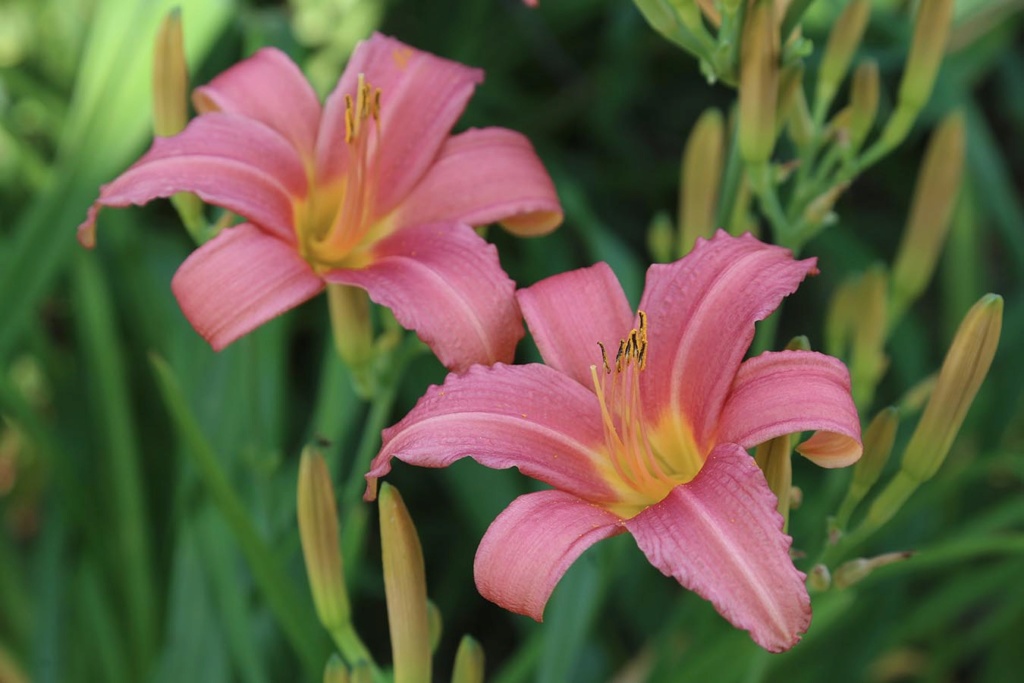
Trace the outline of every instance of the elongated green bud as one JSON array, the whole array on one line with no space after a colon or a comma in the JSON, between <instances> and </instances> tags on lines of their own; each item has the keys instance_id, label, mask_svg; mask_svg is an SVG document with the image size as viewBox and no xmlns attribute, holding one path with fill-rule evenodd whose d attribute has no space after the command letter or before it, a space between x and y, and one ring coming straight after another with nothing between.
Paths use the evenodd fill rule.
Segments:
<instances>
[{"instance_id":1,"label":"elongated green bud","mask_svg":"<svg viewBox=\"0 0 1024 683\"><path fill-rule=\"evenodd\" d=\"M847 588L863 580L875 570L883 566L904 561L913 556L913 552L892 552L872 558L858 558L847 562L837 568L833 576L833 585L839 589Z\"/></svg>"},{"instance_id":2,"label":"elongated green bud","mask_svg":"<svg viewBox=\"0 0 1024 683\"><path fill-rule=\"evenodd\" d=\"M965 122L962 114L956 113L945 118L931 138L917 180L907 225L893 266L891 292L891 323L897 322L906 310L922 293L930 281L947 237L961 183L965 157Z\"/></svg>"},{"instance_id":3,"label":"elongated green bud","mask_svg":"<svg viewBox=\"0 0 1024 683\"><path fill-rule=\"evenodd\" d=\"M657 263L667 263L677 259L680 255L677 251L677 232L675 224L669 215L663 211L659 211L652 219L647 231L647 247L653 261Z\"/></svg>"},{"instance_id":4,"label":"elongated green bud","mask_svg":"<svg viewBox=\"0 0 1024 683\"><path fill-rule=\"evenodd\" d=\"M451 683L483 683L485 668L485 657L483 649L479 643L467 634L461 640L456 655Z\"/></svg>"},{"instance_id":5,"label":"elongated green bud","mask_svg":"<svg viewBox=\"0 0 1024 683\"><path fill-rule=\"evenodd\" d=\"M861 42L870 16L871 8L871 0L850 0L834 24L825 48L819 69L815 95L815 112L817 120L822 122L849 69L854 53Z\"/></svg>"},{"instance_id":6,"label":"elongated green bud","mask_svg":"<svg viewBox=\"0 0 1024 683\"><path fill-rule=\"evenodd\" d=\"M440 642L443 632L443 618L440 610L432 601L428 600L427 604L428 612L428 623L430 638L430 648L431 654L435 652Z\"/></svg>"},{"instance_id":7,"label":"elongated green bud","mask_svg":"<svg viewBox=\"0 0 1024 683\"><path fill-rule=\"evenodd\" d=\"M770 440L759 445L755 452L755 462L764 474L770 488L777 498L777 509L784 519L783 530L787 529L790 509L790 493L792 485L792 476L791 443L789 435L785 435Z\"/></svg>"},{"instance_id":8,"label":"elongated green bud","mask_svg":"<svg viewBox=\"0 0 1024 683\"><path fill-rule=\"evenodd\" d=\"M334 630L348 623L350 619L350 605L345 585L338 537L339 529L336 504L329 472L322 456L313 447L306 447L302 453L299 469L297 503L299 528L302 548L315 606L320 621L329 630Z\"/></svg>"},{"instance_id":9,"label":"elongated green bud","mask_svg":"<svg viewBox=\"0 0 1024 683\"><path fill-rule=\"evenodd\" d=\"M884 351L887 327L887 275L883 267L877 266L867 271L861 278L855 300L857 315L857 322L854 327L850 367L852 391L856 405L863 410L870 406L877 385L888 365L888 359Z\"/></svg>"},{"instance_id":10,"label":"elongated green bud","mask_svg":"<svg viewBox=\"0 0 1024 683\"><path fill-rule=\"evenodd\" d=\"M772 0L754 0L745 14L741 46L739 93L739 140L741 156L747 163L754 164L767 162L771 155L775 141L775 118L779 79L779 40Z\"/></svg>"},{"instance_id":11,"label":"elongated green bud","mask_svg":"<svg viewBox=\"0 0 1024 683\"><path fill-rule=\"evenodd\" d=\"M896 408L888 407L877 413L863 434L863 455L854 466L852 480L845 497L836 515L837 526L841 529L845 529L852 514L856 508L878 480L888 460L892 450L899 421L899 413Z\"/></svg>"},{"instance_id":12,"label":"elongated green bud","mask_svg":"<svg viewBox=\"0 0 1024 683\"><path fill-rule=\"evenodd\" d=\"M180 9L176 8L171 10L160 24L155 44L153 72L154 122L154 131L157 136L172 136L183 130L188 120L188 76L183 44L183 33Z\"/></svg>"},{"instance_id":13,"label":"elongated green bud","mask_svg":"<svg viewBox=\"0 0 1024 683\"><path fill-rule=\"evenodd\" d=\"M860 275L853 275L846 278L837 288L832 297L826 314L825 327L825 349L827 354L840 358L847 358L857 316L857 298L860 279Z\"/></svg>"},{"instance_id":14,"label":"elongated green bud","mask_svg":"<svg viewBox=\"0 0 1024 683\"><path fill-rule=\"evenodd\" d=\"M725 148L723 117L717 109L708 109L698 119L688 139L683 153L680 201L678 216L681 238L681 256L691 251L698 237L710 238L716 226L715 221Z\"/></svg>"},{"instance_id":15,"label":"elongated green bud","mask_svg":"<svg viewBox=\"0 0 1024 683\"><path fill-rule=\"evenodd\" d=\"M328 283L327 288L328 302L333 340L339 355L351 371L355 389L363 398L372 396L376 388L372 365L374 350L373 328L370 313L370 301L366 292L361 288L345 285Z\"/></svg>"},{"instance_id":16,"label":"elongated green bud","mask_svg":"<svg viewBox=\"0 0 1024 683\"><path fill-rule=\"evenodd\" d=\"M382 483L379 496L379 509L384 579L389 626L392 648L395 683L429 683L431 675L430 629L427 602L425 572L421 546L415 527L399 492L391 485Z\"/></svg>"},{"instance_id":17,"label":"elongated green bud","mask_svg":"<svg viewBox=\"0 0 1024 683\"><path fill-rule=\"evenodd\" d=\"M350 683L350 678L348 670L340 656L334 652L329 659L325 667L323 678L323 683Z\"/></svg>"},{"instance_id":18,"label":"elongated green bud","mask_svg":"<svg viewBox=\"0 0 1024 683\"><path fill-rule=\"evenodd\" d=\"M779 88L776 117L776 138L781 133L781 129L789 121L798 93L803 94L803 85L804 69L802 63L798 62L786 66L780 73Z\"/></svg>"},{"instance_id":19,"label":"elongated green bud","mask_svg":"<svg viewBox=\"0 0 1024 683\"><path fill-rule=\"evenodd\" d=\"M868 60L858 66L853 75L849 108L850 112L849 133L851 149L855 152L859 150L873 127L878 108L880 89L880 81L878 65L874 60Z\"/></svg>"}]
</instances>

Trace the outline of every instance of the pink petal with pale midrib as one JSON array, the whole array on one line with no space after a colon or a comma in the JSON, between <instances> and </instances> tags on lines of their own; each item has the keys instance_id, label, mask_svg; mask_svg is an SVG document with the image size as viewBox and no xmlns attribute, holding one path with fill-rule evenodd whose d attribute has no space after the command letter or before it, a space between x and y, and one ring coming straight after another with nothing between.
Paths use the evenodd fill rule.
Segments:
<instances>
[{"instance_id":1,"label":"pink petal with pale midrib","mask_svg":"<svg viewBox=\"0 0 1024 683\"><path fill-rule=\"evenodd\" d=\"M824 467L840 467L852 464L861 456L859 417L850 393L850 382L848 370L839 360L823 354L804 351L767 352L746 361L740 366L731 392L722 411L718 439L737 443L745 447L751 447L782 435L814 430L819 433L797 448L802 454Z\"/></svg>"},{"instance_id":2,"label":"pink petal with pale midrib","mask_svg":"<svg viewBox=\"0 0 1024 683\"><path fill-rule=\"evenodd\" d=\"M192 253L179 268L172 281L172 289L186 317L197 331L218 351L255 328L311 298L323 288L323 282L296 253L293 247L267 234L250 224L243 224L225 230Z\"/></svg>"},{"instance_id":3,"label":"pink petal with pale midrib","mask_svg":"<svg viewBox=\"0 0 1024 683\"><path fill-rule=\"evenodd\" d=\"M811 610L803 574L796 569L789 556L791 538L782 532L782 518L776 510L776 499L751 457L735 443L715 447L698 476L690 482L676 487L663 501L644 510L624 523L653 565L709 601L734 626L747 630L758 644L774 653L794 646L810 624Z\"/></svg>"},{"instance_id":4,"label":"pink petal with pale midrib","mask_svg":"<svg viewBox=\"0 0 1024 683\"><path fill-rule=\"evenodd\" d=\"M183 132L173 137L156 139L148 152L114 181L101 187L100 196L90 209L86 221L79 226L79 240L88 247L94 242L95 219L99 208L106 206L119 207L144 204L156 198L169 197L179 192L193 192L209 204L219 206L242 216L286 241L294 241L294 213L292 201L306 194L306 182L301 162L293 148L276 132L260 123L234 115L210 114L194 119Z\"/></svg>"},{"instance_id":5,"label":"pink petal with pale midrib","mask_svg":"<svg viewBox=\"0 0 1024 683\"><path fill-rule=\"evenodd\" d=\"M606 510L561 491L549 490L524 495L513 501L492 523L479 545L474 565L476 585L481 595L506 609L541 621L545 606L555 586L568 568L586 549L598 541L626 531L619 518Z\"/></svg>"},{"instance_id":6,"label":"pink petal with pale midrib","mask_svg":"<svg viewBox=\"0 0 1024 683\"><path fill-rule=\"evenodd\" d=\"M339 269L325 274L327 281L363 287L374 301L391 309L403 327L414 330L448 368L460 371L476 363L511 362L518 341L524 333L519 311L514 299L514 284L501 268L496 248L481 238L468 226L451 223L419 226L401 230L373 246L373 262L359 269Z\"/></svg>"},{"instance_id":7,"label":"pink petal with pale midrib","mask_svg":"<svg viewBox=\"0 0 1024 683\"><path fill-rule=\"evenodd\" d=\"M384 430L382 450L372 462L368 474L367 498L373 499L376 479L390 472L392 457L422 467L443 467L468 456L488 467L499 469L516 467L524 474L591 501L614 501L616 497L599 468L605 465L605 457L594 449L604 445L604 432L595 395L565 375L543 365L497 366L474 366L462 375L450 374L443 385L431 387L407 416L395 426Z\"/></svg>"},{"instance_id":8,"label":"pink petal with pale midrib","mask_svg":"<svg viewBox=\"0 0 1024 683\"><path fill-rule=\"evenodd\" d=\"M650 266L646 286L639 308L646 312L649 320L647 369L642 378L645 402L653 417L665 413L684 416L693 429L698 445L706 447L711 445L721 410L735 374L753 338L755 322L768 316L815 268L815 259L795 261L788 250L760 242L748 234L736 239L719 230L711 240L699 240L691 254L676 263Z\"/></svg>"},{"instance_id":9,"label":"pink petal with pale midrib","mask_svg":"<svg viewBox=\"0 0 1024 683\"><path fill-rule=\"evenodd\" d=\"M251 57L224 71L206 85L196 88L192 96L197 110L203 113L214 111L237 114L260 122L274 129L287 139L300 155L312 161L320 118L321 107L317 96L297 65L282 52L274 48L265 48L258 51Z\"/></svg>"},{"instance_id":10,"label":"pink petal with pale midrib","mask_svg":"<svg viewBox=\"0 0 1024 683\"><path fill-rule=\"evenodd\" d=\"M528 139L516 132L500 128L470 129L449 138L442 148L435 163L398 207L394 216L397 226L439 220L452 220L476 226L508 220L511 231L521 236L546 234L559 225L562 218L562 211L552 182Z\"/></svg>"},{"instance_id":11,"label":"pink petal with pale midrib","mask_svg":"<svg viewBox=\"0 0 1024 683\"><path fill-rule=\"evenodd\" d=\"M629 333L634 316L616 276L607 264L599 263L594 266L552 276L530 287L518 291L516 295L531 333L546 364L569 375L588 388L594 388L590 367L595 365L603 372L600 342L611 356L612 362L619 342Z\"/></svg>"}]
</instances>

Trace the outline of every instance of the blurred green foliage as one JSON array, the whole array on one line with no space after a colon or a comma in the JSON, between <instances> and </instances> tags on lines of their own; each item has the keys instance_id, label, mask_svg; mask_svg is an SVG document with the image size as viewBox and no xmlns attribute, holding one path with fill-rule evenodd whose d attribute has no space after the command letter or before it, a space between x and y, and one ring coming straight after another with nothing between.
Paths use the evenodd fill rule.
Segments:
<instances>
[{"instance_id":1,"label":"blurred green foliage","mask_svg":"<svg viewBox=\"0 0 1024 683\"><path fill-rule=\"evenodd\" d=\"M372 508L360 502L363 467L376 448L380 428L396 421L443 371L437 362L411 346L392 370L392 388L370 406L357 399L330 343L325 298L317 299L215 355L184 321L169 290L170 276L192 246L166 203L104 214L99 248L87 254L76 245L73 232L101 185L122 170L149 144L151 37L172 2L161 0L1 0L0 25L0 681L318 681L331 649L317 621L304 574L295 517L295 487L300 451L312 438L324 439L342 513L342 543L356 624L378 661L389 661L382 583ZM588 550L557 588L542 626L506 612L477 596L471 574L475 545L496 513L531 484L515 472L493 472L467 462L437 472L398 467L392 477L420 527L431 597L445 618L436 673L446 676L462 633L472 633L487 654L488 681L542 681L1017 681L1024 666L1024 384L1024 210L1019 189L1024 181L1024 47L1019 0L958 1L949 49L934 93L906 144L856 181L835 207L839 222L805 247L823 271L788 302L775 336L778 344L800 333L822 348L826 307L839 283L896 253L928 130L954 108L965 113L968 172L937 278L889 336L889 369L874 397L873 410L899 402L905 390L937 368L960 318L985 291L1000 292L1006 301L1003 336L995 364L944 467L865 548L865 555L916 549L914 558L879 570L851 588L815 595L815 621L801 644L785 655L767 656L704 602L654 570L625 536ZM653 32L628 0L546 0L534 11L513 0L295 0L289 3L234 0L181 0L189 60L199 84L263 44L278 45L306 65L319 91L330 89L354 41L375 28L423 49L485 68L488 74L459 126L500 125L526 132L551 170L566 208L566 225L548 237L524 242L493 231L507 270L521 285L599 260L610 262L635 302L648 263L646 230L655 214L676 207L682 145L701 112L713 105L727 112L735 92L706 82L695 61ZM859 55L880 64L884 111L890 111L911 30L907 1L877 0ZM796 549L818 548L851 473L821 471L798 459L793 474L805 501L789 518ZM820 46L842 3L818 0L807 15L803 34ZM898 453L913 430L913 417L896 434ZM524 343L521 360L537 358Z\"/></svg>"}]
</instances>

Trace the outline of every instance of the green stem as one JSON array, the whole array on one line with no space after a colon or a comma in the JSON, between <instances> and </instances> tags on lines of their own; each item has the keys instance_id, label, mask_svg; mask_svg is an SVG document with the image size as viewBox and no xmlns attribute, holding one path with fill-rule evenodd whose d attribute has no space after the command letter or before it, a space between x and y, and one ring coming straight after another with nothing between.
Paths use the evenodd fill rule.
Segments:
<instances>
[{"instance_id":1,"label":"green stem","mask_svg":"<svg viewBox=\"0 0 1024 683\"><path fill-rule=\"evenodd\" d=\"M302 609L303 602L287 574L276 559L277 555L261 538L220 464L220 459L207 440L186 401L176 377L168 364L159 356L151 355L150 359L156 375L160 392L177 428L185 452L191 459L215 504L226 520L250 566L255 581L289 642L299 657L305 670L305 678L312 680L320 677L326 654L316 635L319 629Z\"/></svg>"},{"instance_id":2,"label":"green stem","mask_svg":"<svg viewBox=\"0 0 1024 683\"><path fill-rule=\"evenodd\" d=\"M335 644L351 669L361 664L369 666L374 675L374 679L381 682L385 680L382 673L374 662L372 656L350 621L331 630L330 634Z\"/></svg>"},{"instance_id":3,"label":"green stem","mask_svg":"<svg viewBox=\"0 0 1024 683\"><path fill-rule=\"evenodd\" d=\"M786 246L793 246L788 243L791 231L789 226L789 222L780 203L772 173L772 167L770 162L748 166L748 176L753 190L758 199L762 211L772 226L776 243Z\"/></svg>"}]
</instances>

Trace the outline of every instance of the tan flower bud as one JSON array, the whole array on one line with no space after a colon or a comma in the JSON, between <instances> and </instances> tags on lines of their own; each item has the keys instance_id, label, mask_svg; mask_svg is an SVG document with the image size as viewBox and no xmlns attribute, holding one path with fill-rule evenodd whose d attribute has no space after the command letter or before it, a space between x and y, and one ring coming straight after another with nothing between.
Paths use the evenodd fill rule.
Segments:
<instances>
[{"instance_id":1,"label":"tan flower bud","mask_svg":"<svg viewBox=\"0 0 1024 683\"><path fill-rule=\"evenodd\" d=\"M302 548L315 606L320 621L330 631L350 622L350 605L345 585L338 537L339 529L336 504L329 472L322 456L311 447L307 447L302 453L299 469L297 503L299 528Z\"/></svg>"},{"instance_id":2,"label":"tan flower bud","mask_svg":"<svg viewBox=\"0 0 1024 683\"><path fill-rule=\"evenodd\" d=\"M894 407L886 407L875 416L863 434L863 455L853 467L853 477L844 499L836 515L837 524L840 529L844 529L857 506L863 499L878 480L888 460L892 450L899 421L899 412Z\"/></svg>"},{"instance_id":3,"label":"tan flower bud","mask_svg":"<svg viewBox=\"0 0 1024 683\"><path fill-rule=\"evenodd\" d=\"M483 683L485 667L485 657L483 649L479 643L467 634L461 640L456 654L452 679L452 683Z\"/></svg>"},{"instance_id":4,"label":"tan flower bud","mask_svg":"<svg viewBox=\"0 0 1024 683\"><path fill-rule=\"evenodd\" d=\"M853 332L850 366L852 391L856 405L863 409L869 407L878 383L888 366L888 359L884 351L887 327L887 274L881 266L870 269L861 277L854 303L857 313L857 320Z\"/></svg>"},{"instance_id":5,"label":"tan flower bud","mask_svg":"<svg viewBox=\"0 0 1024 683\"><path fill-rule=\"evenodd\" d=\"M764 474L770 488L777 498L777 509L783 518L783 530L787 529L790 509L790 494L792 483L791 441L789 435L785 435L770 440L759 445L755 452L755 462Z\"/></svg>"},{"instance_id":6,"label":"tan flower bud","mask_svg":"<svg viewBox=\"0 0 1024 683\"><path fill-rule=\"evenodd\" d=\"M430 633L424 564L421 546L415 527L399 492L391 485L382 483L379 495L379 510L384 579L389 626L392 648L395 683L429 683L431 668Z\"/></svg>"},{"instance_id":7,"label":"tan flower bud","mask_svg":"<svg viewBox=\"0 0 1024 683\"><path fill-rule=\"evenodd\" d=\"M962 114L956 113L946 116L931 138L919 173L906 228L893 265L891 295L891 322L895 323L926 288L933 274L948 233L961 183L965 157L965 122Z\"/></svg>"},{"instance_id":8,"label":"tan flower bud","mask_svg":"<svg viewBox=\"0 0 1024 683\"><path fill-rule=\"evenodd\" d=\"M659 263L667 263L676 259L681 255L677 253L676 244L677 230L672 220L666 212L660 211L653 218L647 230L647 247L653 261Z\"/></svg>"},{"instance_id":9,"label":"tan flower bud","mask_svg":"<svg viewBox=\"0 0 1024 683\"><path fill-rule=\"evenodd\" d=\"M846 562L835 570L833 577L833 585L837 588L842 589L852 586L867 577L877 568L909 559L915 553L909 552L892 552L872 558L859 558Z\"/></svg>"},{"instance_id":10,"label":"tan flower bud","mask_svg":"<svg viewBox=\"0 0 1024 683\"><path fill-rule=\"evenodd\" d=\"M871 8L871 0L851 0L837 19L829 36L819 68L815 97L815 112L819 120L823 120L825 115L846 75L856 49L860 44L870 16Z\"/></svg>"},{"instance_id":11,"label":"tan flower bud","mask_svg":"<svg viewBox=\"0 0 1024 683\"><path fill-rule=\"evenodd\" d=\"M698 119L687 141L683 154L678 216L681 238L681 256L689 253L698 237L710 238L715 228L715 216L721 179L725 145L724 136L724 122L721 113L715 109L708 109Z\"/></svg>"},{"instance_id":12,"label":"tan flower bud","mask_svg":"<svg viewBox=\"0 0 1024 683\"><path fill-rule=\"evenodd\" d=\"M769 161L775 142L775 117L779 78L779 38L774 16L773 0L754 0L745 13L740 49L739 112L739 142L741 155L750 165Z\"/></svg>"},{"instance_id":13,"label":"tan flower bud","mask_svg":"<svg viewBox=\"0 0 1024 683\"><path fill-rule=\"evenodd\" d=\"M868 60L858 66L853 75L849 107L850 111L849 131L850 145L853 151L858 151L862 146L873 126L878 108L880 88L880 81L878 65L874 60Z\"/></svg>"},{"instance_id":14,"label":"tan flower bud","mask_svg":"<svg viewBox=\"0 0 1024 683\"><path fill-rule=\"evenodd\" d=\"M930 96L945 50L953 13L954 0L923 0L919 3L910 51L905 67L899 90L898 99L901 105L911 106L918 112Z\"/></svg>"},{"instance_id":15,"label":"tan flower bud","mask_svg":"<svg viewBox=\"0 0 1024 683\"><path fill-rule=\"evenodd\" d=\"M154 119L154 131L157 136L172 136L183 130L188 120L188 76L183 44L183 33L180 9L176 8L170 11L159 26L155 45L153 73Z\"/></svg>"}]
</instances>

